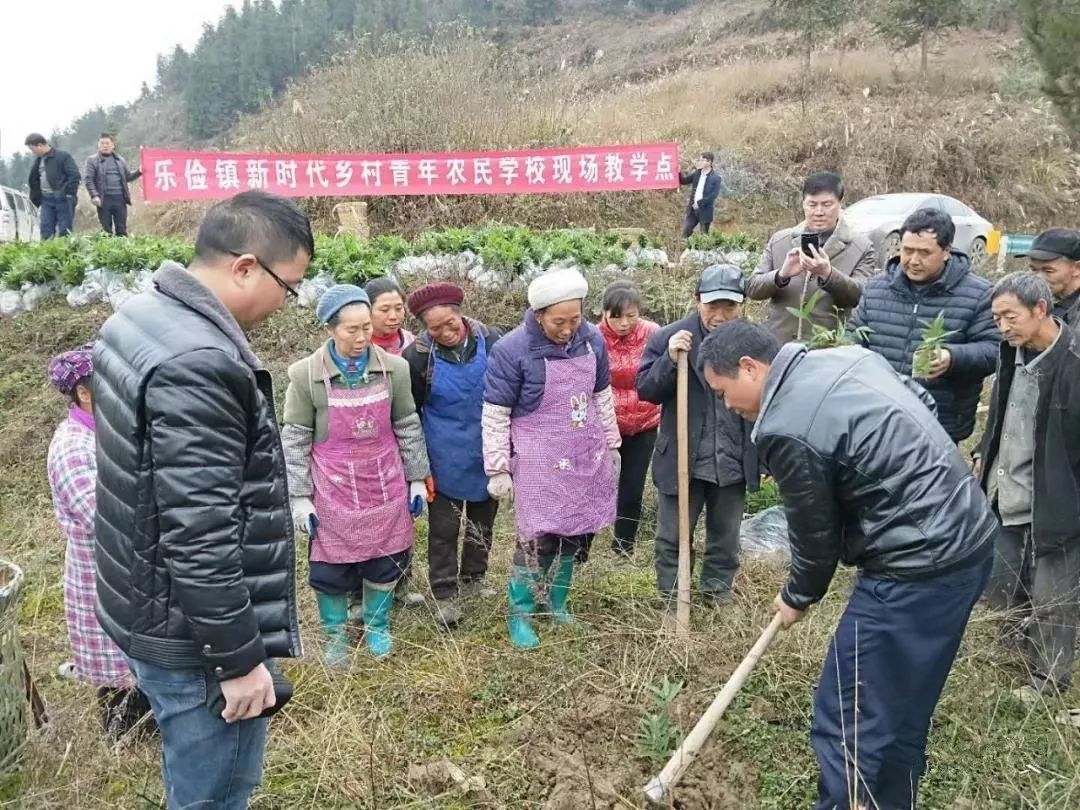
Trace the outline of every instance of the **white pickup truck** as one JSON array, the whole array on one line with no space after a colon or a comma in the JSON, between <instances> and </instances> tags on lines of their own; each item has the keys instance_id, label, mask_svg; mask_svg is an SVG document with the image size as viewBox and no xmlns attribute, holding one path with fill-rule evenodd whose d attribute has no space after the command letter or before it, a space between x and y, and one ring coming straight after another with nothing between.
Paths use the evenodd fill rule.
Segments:
<instances>
[{"instance_id":1,"label":"white pickup truck","mask_svg":"<svg viewBox=\"0 0 1080 810\"><path fill-rule=\"evenodd\" d=\"M39 211L30 201L28 196L23 192L6 186L0 186L0 243L17 241L30 242L41 241Z\"/></svg>"}]
</instances>

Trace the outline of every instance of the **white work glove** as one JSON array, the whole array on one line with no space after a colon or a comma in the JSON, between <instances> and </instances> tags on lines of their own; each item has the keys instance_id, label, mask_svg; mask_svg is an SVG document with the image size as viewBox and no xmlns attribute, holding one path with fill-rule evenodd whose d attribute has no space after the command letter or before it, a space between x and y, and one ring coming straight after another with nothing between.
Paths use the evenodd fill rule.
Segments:
<instances>
[{"instance_id":1,"label":"white work glove","mask_svg":"<svg viewBox=\"0 0 1080 810\"><path fill-rule=\"evenodd\" d=\"M295 529L305 534L309 532L309 520L311 516L315 515L315 508L313 502L310 498L301 496L302 497L291 497L290 503L293 519Z\"/></svg>"},{"instance_id":2,"label":"white work glove","mask_svg":"<svg viewBox=\"0 0 1080 810\"><path fill-rule=\"evenodd\" d=\"M621 475L621 451L617 448L610 448L609 452L614 471L614 476L617 483Z\"/></svg>"},{"instance_id":3,"label":"white work glove","mask_svg":"<svg viewBox=\"0 0 1080 810\"><path fill-rule=\"evenodd\" d=\"M511 476L507 473L497 473L489 478L487 489L490 496L496 500L513 500L513 485Z\"/></svg>"},{"instance_id":4,"label":"white work glove","mask_svg":"<svg viewBox=\"0 0 1080 810\"><path fill-rule=\"evenodd\" d=\"M412 517L417 518L423 514L424 505L427 498L427 489L424 481L412 481L409 485L409 510Z\"/></svg>"}]
</instances>

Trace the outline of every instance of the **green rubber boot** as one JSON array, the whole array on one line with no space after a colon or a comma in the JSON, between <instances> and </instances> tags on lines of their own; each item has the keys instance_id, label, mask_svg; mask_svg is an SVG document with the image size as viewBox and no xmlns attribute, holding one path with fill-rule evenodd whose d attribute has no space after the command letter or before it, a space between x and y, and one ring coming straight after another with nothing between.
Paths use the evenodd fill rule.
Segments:
<instances>
[{"instance_id":1,"label":"green rubber boot","mask_svg":"<svg viewBox=\"0 0 1080 810\"><path fill-rule=\"evenodd\" d=\"M364 597L363 601L364 605L363 616L365 628L365 636L368 649L376 657L384 657L392 651L393 645L392 638L389 632L389 617L394 598L394 587L396 583L377 584L364 581L363 586Z\"/></svg>"},{"instance_id":2,"label":"green rubber boot","mask_svg":"<svg viewBox=\"0 0 1080 810\"><path fill-rule=\"evenodd\" d=\"M566 610L575 561L573 554L563 554L558 558L549 590L549 602L553 619L556 624L565 625L574 624L574 617Z\"/></svg>"},{"instance_id":3,"label":"green rubber boot","mask_svg":"<svg viewBox=\"0 0 1080 810\"><path fill-rule=\"evenodd\" d=\"M532 627L531 617L536 607L534 589L538 575L521 566L514 566L508 589L509 614L508 619L508 630L512 645L520 649L531 649L539 646L539 640Z\"/></svg>"},{"instance_id":4,"label":"green rubber boot","mask_svg":"<svg viewBox=\"0 0 1080 810\"><path fill-rule=\"evenodd\" d=\"M340 669L348 664L350 651L346 631L348 616L348 596L316 593L321 626L327 639L324 655L327 666Z\"/></svg>"}]
</instances>

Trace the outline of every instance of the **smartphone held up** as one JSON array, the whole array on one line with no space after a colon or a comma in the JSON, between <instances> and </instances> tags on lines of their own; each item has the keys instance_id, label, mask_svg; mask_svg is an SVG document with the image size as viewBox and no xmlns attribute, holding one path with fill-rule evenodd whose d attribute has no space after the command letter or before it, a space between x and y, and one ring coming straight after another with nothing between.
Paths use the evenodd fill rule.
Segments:
<instances>
[{"instance_id":1,"label":"smartphone held up","mask_svg":"<svg viewBox=\"0 0 1080 810\"><path fill-rule=\"evenodd\" d=\"M802 254L810 258L816 258L816 251L820 251L822 247L821 240L821 234L817 233L802 233L800 237L800 248Z\"/></svg>"}]
</instances>

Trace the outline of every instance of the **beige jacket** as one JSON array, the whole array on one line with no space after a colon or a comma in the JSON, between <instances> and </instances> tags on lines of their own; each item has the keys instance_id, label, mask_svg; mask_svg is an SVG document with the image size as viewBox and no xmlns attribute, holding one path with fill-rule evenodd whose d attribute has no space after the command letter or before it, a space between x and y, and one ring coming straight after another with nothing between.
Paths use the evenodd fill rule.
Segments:
<instances>
[{"instance_id":1,"label":"beige jacket","mask_svg":"<svg viewBox=\"0 0 1080 810\"><path fill-rule=\"evenodd\" d=\"M777 273L783 266L789 251L800 246L800 236L805 228L805 221L792 228L779 231L772 236L765 249L759 266L746 282L747 294L750 299L771 301L766 324L781 343L797 340L803 342L808 341L810 328L790 313L788 307L798 308L818 290L822 293L812 314L812 323L833 330L837 325L837 309L843 319L858 304L865 282L877 272L874 247L869 237L854 233L841 215L836 228L824 247L825 253L829 256L833 272L824 284L804 273L794 276L783 288L776 284Z\"/></svg>"}]
</instances>

